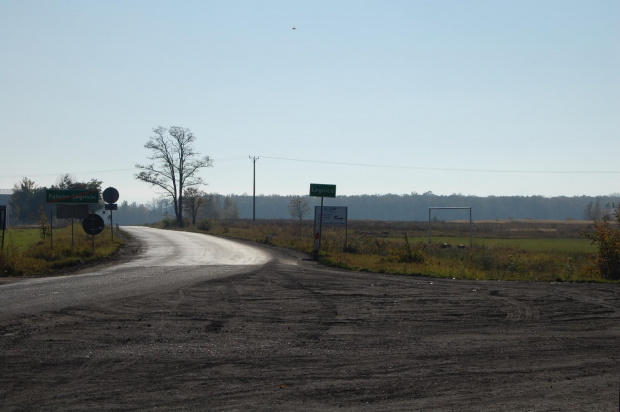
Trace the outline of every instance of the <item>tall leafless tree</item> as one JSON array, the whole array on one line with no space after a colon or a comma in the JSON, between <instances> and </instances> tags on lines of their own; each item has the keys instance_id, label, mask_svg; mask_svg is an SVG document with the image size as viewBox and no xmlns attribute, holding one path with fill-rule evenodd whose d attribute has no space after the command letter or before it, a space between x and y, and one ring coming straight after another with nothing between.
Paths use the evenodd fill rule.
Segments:
<instances>
[{"instance_id":1,"label":"tall leafless tree","mask_svg":"<svg viewBox=\"0 0 620 412\"><path fill-rule=\"evenodd\" d=\"M208 156L202 156L194 150L193 144L196 138L189 129L173 126L168 129L161 126L153 129L154 133L144 147L152 152L149 159L156 162L145 165L136 164L136 168L143 170L135 175L136 179L143 181L161 189L172 199L178 227L183 227L183 197L184 189L198 185L205 184L202 178L197 175L200 169L212 166L212 159Z\"/></svg>"},{"instance_id":2,"label":"tall leafless tree","mask_svg":"<svg viewBox=\"0 0 620 412\"><path fill-rule=\"evenodd\" d=\"M297 195L292 197L290 201L288 206L288 210L290 215L293 219L297 218L301 221L310 209L308 200L301 196Z\"/></svg>"}]
</instances>

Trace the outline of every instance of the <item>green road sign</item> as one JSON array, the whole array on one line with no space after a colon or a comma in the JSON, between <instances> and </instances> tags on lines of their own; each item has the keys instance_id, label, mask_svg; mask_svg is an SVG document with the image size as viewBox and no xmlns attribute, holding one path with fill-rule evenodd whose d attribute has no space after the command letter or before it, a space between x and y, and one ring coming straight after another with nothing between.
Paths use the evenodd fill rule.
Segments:
<instances>
[{"instance_id":1,"label":"green road sign","mask_svg":"<svg viewBox=\"0 0 620 412\"><path fill-rule=\"evenodd\" d=\"M67 204L97 204L99 201L99 191L95 189L67 190L48 189L46 193L46 203Z\"/></svg>"},{"instance_id":2,"label":"green road sign","mask_svg":"<svg viewBox=\"0 0 620 412\"><path fill-rule=\"evenodd\" d=\"M310 183L310 196L319 197L325 197L336 198L336 185L322 184L314 184Z\"/></svg>"}]
</instances>

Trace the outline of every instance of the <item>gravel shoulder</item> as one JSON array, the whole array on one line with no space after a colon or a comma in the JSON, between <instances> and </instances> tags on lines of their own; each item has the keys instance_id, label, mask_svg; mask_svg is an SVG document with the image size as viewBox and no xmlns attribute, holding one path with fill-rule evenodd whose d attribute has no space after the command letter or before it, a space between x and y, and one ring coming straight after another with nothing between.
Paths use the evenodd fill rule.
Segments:
<instances>
[{"instance_id":1,"label":"gravel shoulder","mask_svg":"<svg viewBox=\"0 0 620 412\"><path fill-rule=\"evenodd\" d=\"M270 249L276 258L261 268L172 290L18 317L0 322L0 409L9 411L52 410L344 410L533 411L618 411L619 389L620 285L510 282L476 282L347 272L320 267L295 252ZM130 259L139 246L129 244L121 259Z\"/></svg>"}]
</instances>

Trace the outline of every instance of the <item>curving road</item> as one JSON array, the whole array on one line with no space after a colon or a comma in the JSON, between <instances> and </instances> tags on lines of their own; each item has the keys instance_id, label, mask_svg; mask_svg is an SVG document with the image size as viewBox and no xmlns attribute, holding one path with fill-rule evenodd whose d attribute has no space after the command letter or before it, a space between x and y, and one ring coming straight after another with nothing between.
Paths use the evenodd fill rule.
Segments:
<instances>
[{"instance_id":1,"label":"curving road","mask_svg":"<svg viewBox=\"0 0 620 412\"><path fill-rule=\"evenodd\" d=\"M125 227L124 230L132 236L138 239L142 245L143 252L137 259L124 265L124 267L184 266L210 266L233 265L261 265L270 260L271 256L263 250L232 241L196 233L171 231L144 227Z\"/></svg>"},{"instance_id":2,"label":"curving road","mask_svg":"<svg viewBox=\"0 0 620 412\"><path fill-rule=\"evenodd\" d=\"M123 227L125 231L140 241L141 248L135 259L126 263L77 275L32 279L0 286L0 318L13 316L17 314L34 313L44 310L55 310L70 306L160 291L246 271L253 266L260 266L271 260L272 256L263 250L236 242L201 234L163 230L144 227Z\"/></svg>"}]
</instances>

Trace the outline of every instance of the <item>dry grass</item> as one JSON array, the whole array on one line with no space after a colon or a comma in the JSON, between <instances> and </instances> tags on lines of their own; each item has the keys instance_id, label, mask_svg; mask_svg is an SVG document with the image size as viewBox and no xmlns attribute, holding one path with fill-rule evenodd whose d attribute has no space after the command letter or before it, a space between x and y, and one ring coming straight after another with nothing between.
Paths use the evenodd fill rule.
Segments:
<instances>
[{"instance_id":1,"label":"dry grass","mask_svg":"<svg viewBox=\"0 0 620 412\"><path fill-rule=\"evenodd\" d=\"M62 269L79 265L103 260L109 257L123 245L122 241L117 239L112 241L110 233L105 231L94 238L94 251L93 249L93 237L85 234L79 225L75 227L72 241L71 226L60 229L54 229L52 240L48 235L43 239L38 228L22 228L12 229L6 232L4 250L0 252L0 276L30 276L52 274Z\"/></svg>"},{"instance_id":2,"label":"dry grass","mask_svg":"<svg viewBox=\"0 0 620 412\"><path fill-rule=\"evenodd\" d=\"M553 281L601 281L602 279L585 270L595 249L583 234L592 228L592 222L490 221L473 224L471 248L469 244L470 229L469 222L431 222L432 243L428 243L428 222L351 221L347 229L324 228L319 259L324 263L343 268L375 272L466 279ZM214 225L209 233L290 248L311 254L313 250L313 225L309 222L277 221L240 221ZM451 247L441 247L445 243Z\"/></svg>"}]
</instances>

